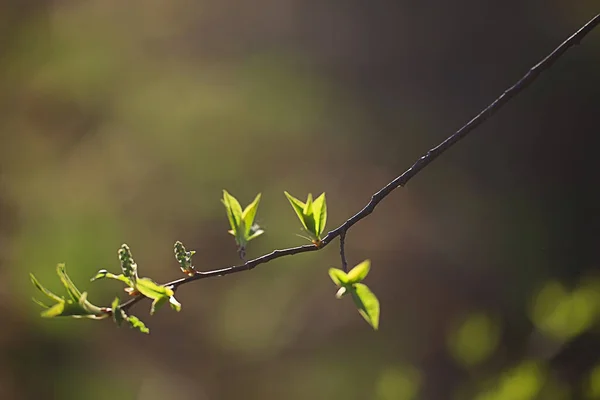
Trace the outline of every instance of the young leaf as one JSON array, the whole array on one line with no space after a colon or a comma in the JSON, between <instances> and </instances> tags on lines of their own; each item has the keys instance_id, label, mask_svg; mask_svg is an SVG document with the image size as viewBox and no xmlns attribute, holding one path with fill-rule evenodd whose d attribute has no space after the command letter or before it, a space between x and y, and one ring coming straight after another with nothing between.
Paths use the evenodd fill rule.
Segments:
<instances>
[{"instance_id":1,"label":"young leaf","mask_svg":"<svg viewBox=\"0 0 600 400\"><path fill-rule=\"evenodd\" d=\"M241 206L237 199L229 194L226 190L223 190L223 197L222 201L226 209L227 214L232 230L232 234L237 238L240 233L240 226L242 223L242 211Z\"/></svg>"},{"instance_id":2,"label":"young leaf","mask_svg":"<svg viewBox=\"0 0 600 400\"><path fill-rule=\"evenodd\" d=\"M350 291L354 302L361 316L371 325L374 330L378 330L380 311L380 306L377 298L366 285L359 283L355 283Z\"/></svg>"},{"instance_id":3,"label":"young leaf","mask_svg":"<svg viewBox=\"0 0 600 400\"><path fill-rule=\"evenodd\" d=\"M69 295L74 302L79 302L81 297L81 293L76 287L66 273L65 264L57 264L57 273L61 281L67 290Z\"/></svg>"},{"instance_id":4,"label":"young leaf","mask_svg":"<svg viewBox=\"0 0 600 400\"><path fill-rule=\"evenodd\" d=\"M247 238L247 240L248 242L253 239L263 234L264 232L264 230L259 228L259 226L255 224L251 226L250 230L249 235Z\"/></svg>"},{"instance_id":5,"label":"young leaf","mask_svg":"<svg viewBox=\"0 0 600 400\"><path fill-rule=\"evenodd\" d=\"M288 199L292 207L296 213L298 217L304 228L308 231L307 225L306 224L304 211L305 205L306 204L291 195L286 191L284 191L284 193Z\"/></svg>"},{"instance_id":6,"label":"young leaf","mask_svg":"<svg viewBox=\"0 0 600 400\"><path fill-rule=\"evenodd\" d=\"M323 193L316 199L315 199L312 206L315 223L315 230L316 236L320 239L323 232L325 228L327 217L327 209L326 204L325 193Z\"/></svg>"},{"instance_id":7,"label":"young leaf","mask_svg":"<svg viewBox=\"0 0 600 400\"><path fill-rule=\"evenodd\" d=\"M117 326L121 326L123 321L124 321L128 318L127 317L126 313L120 308L120 301L118 297L116 297L113 301L111 305L111 307L113 319L117 325Z\"/></svg>"},{"instance_id":8,"label":"young leaf","mask_svg":"<svg viewBox=\"0 0 600 400\"><path fill-rule=\"evenodd\" d=\"M334 283L338 286L342 286L348 283L348 276L343 270L335 268L330 268L328 272L330 277Z\"/></svg>"},{"instance_id":9,"label":"young leaf","mask_svg":"<svg viewBox=\"0 0 600 400\"><path fill-rule=\"evenodd\" d=\"M260 192L253 201L246 207L242 213L242 219L244 226L244 231L245 229L244 235L247 241L251 234L251 230L254 224L254 220L257 212L259 203L261 198ZM255 237L259 235L253 236Z\"/></svg>"},{"instance_id":10,"label":"young leaf","mask_svg":"<svg viewBox=\"0 0 600 400\"><path fill-rule=\"evenodd\" d=\"M162 307L168 301L169 297L163 296L154 299L151 305L150 315L154 315L156 311Z\"/></svg>"},{"instance_id":11,"label":"young leaf","mask_svg":"<svg viewBox=\"0 0 600 400\"><path fill-rule=\"evenodd\" d=\"M41 285L38 280L37 280L33 274L30 274L30 278L33 284L38 290L51 299L57 302L61 302L65 300L64 299L58 296ZM39 304L44 304L37 301L35 301Z\"/></svg>"},{"instance_id":12,"label":"young leaf","mask_svg":"<svg viewBox=\"0 0 600 400\"><path fill-rule=\"evenodd\" d=\"M131 327L137 329L141 332L147 334L149 334L149 330L142 321L138 318L132 315L127 317L127 320Z\"/></svg>"},{"instance_id":13,"label":"young leaf","mask_svg":"<svg viewBox=\"0 0 600 400\"><path fill-rule=\"evenodd\" d=\"M49 318L61 316L66 316L80 318L102 319L108 317L108 312L104 309L98 307L87 301L87 294L80 292L67 275L64 264L57 265L57 272L71 299L67 299L58 296L41 285L34 275L30 274L33 285L45 295L54 301L55 304L49 306L41 302L34 299L34 302L46 309L40 314L44 317Z\"/></svg>"},{"instance_id":14,"label":"young leaf","mask_svg":"<svg viewBox=\"0 0 600 400\"><path fill-rule=\"evenodd\" d=\"M174 294L173 290L167 287L158 284L153 281L149 278L140 278L136 283L136 289L142 294L150 299L154 299L173 296Z\"/></svg>"},{"instance_id":15,"label":"young leaf","mask_svg":"<svg viewBox=\"0 0 600 400\"><path fill-rule=\"evenodd\" d=\"M152 315L168 301L173 309L177 311L181 311L181 305L174 297L174 291L167 287L158 284L148 278L141 278L137 280L136 289L143 295L153 300L150 313Z\"/></svg>"},{"instance_id":16,"label":"young leaf","mask_svg":"<svg viewBox=\"0 0 600 400\"><path fill-rule=\"evenodd\" d=\"M347 283L352 284L361 282L367 275L370 269L370 260L365 260L350 270L347 275L348 279Z\"/></svg>"},{"instance_id":17,"label":"young leaf","mask_svg":"<svg viewBox=\"0 0 600 400\"><path fill-rule=\"evenodd\" d=\"M103 269L104 270L99 270L95 276L91 278L91 282L101 279L112 279L120 281L131 287L133 284L131 280L123 275L123 274L116 275L109 272L107 270Z\"/></svg>"}]
</instances>

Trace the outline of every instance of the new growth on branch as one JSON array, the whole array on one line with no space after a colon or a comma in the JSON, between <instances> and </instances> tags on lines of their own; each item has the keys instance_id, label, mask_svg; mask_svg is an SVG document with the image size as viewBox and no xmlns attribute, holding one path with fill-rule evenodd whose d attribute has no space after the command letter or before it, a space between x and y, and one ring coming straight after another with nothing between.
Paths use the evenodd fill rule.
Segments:
<instances>
[{"instance_id":1,"label":"new growth on branch","mask_svg":"<svg viewBox=\"0 0 600 400\"><path fill-rule=\"evenodd\" d=\"M106 279L117 280L125 285L124 291L131 297L123 304L117 296L109 307L96 306L87 299L87 292L81 292L69 278L64 264L58 264L57 273L67 292L67 297L57 295L47 289L30 273L30 277L34 286L51 301L50 305L34 299L44 309L40 315L47 318L60 317L84 318L102 320L110 317L120 327L124 322L143 333L149 333L149 329L140 319L128 313L132 306L144 299L151 299L150 316L167 303L176 311L181 311L181 304L173 297L178 287L197 280L251 270L257 266L282 257L322 249L339 236L340 242L341 269L329 268L329 276L337 288L336 299L349 294L362 317L376 331L379 326L380 305L377 298L363 281L371 268L371 260L365 260L348 271L345 253L345 236L352 226L372 213L378 204L395 189L402 186L434 160L484 122L510 100L531 84L543 71L547 69L571 47L579 42L600 23L599 13L531 69L519 80L464 126L420 158L407 170L374 194L366 206L335 229L323 236L327 220L327 209L325 192L315 199L309 193L305 203L286 192L284 193L297 216L307 236L303 236L310 244L273 251L260 257L246 261L246 249L250 241L262 235L265 231L254 223L261 197L261 193L243 210L238 200L224 189L222 201L225 207L230 227L229 233L234 236L240 258L244 264L204 272L196 270L192 262L195 251L188 251L180 241L175 242L174 253L181 271L187 276L162 285L147 277L139 277L137 265L128 246L124 243L117 252L122 273L114 274L106 270L100 270L91 280Z\"/></svg>"}]
</instances>

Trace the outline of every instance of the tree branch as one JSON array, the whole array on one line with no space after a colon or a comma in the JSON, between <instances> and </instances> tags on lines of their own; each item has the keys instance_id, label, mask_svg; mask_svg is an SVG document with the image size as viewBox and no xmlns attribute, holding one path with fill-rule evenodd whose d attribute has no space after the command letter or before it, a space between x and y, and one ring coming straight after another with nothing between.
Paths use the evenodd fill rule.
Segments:
<instances>
[{"instance_id":1,"label":"tree branch","mask_svg":"<svg viewBox=\"0 0 600 400\"><path fill-rule=\"evenodd\" d=\"M401 186L405 186L407 182L442 154L497 112L504 105L530 85L543 71L549 68L571 47L577 44L600 23L600 13L588 22L541 61L533 67L519 80L465 125L437 146L431 149L402 174L393 180L373 195L367 205L337 228L329 232L318 246L313 244L272 251L272 252L246 262L242 265L235 266L204 272L199 272L192 276L179 279L165 284L174 290L182 285L193 281L250 270L257 266L282 257L319 250L327 246L331 241L339 236L343 243L346 233L352 226L372 213L378 204L394 190ZM126 310L145 297L137 296L122 304L122 309ZM343 244L341 243L342 263L345 258Z\"/></svg>"}]
</instances>

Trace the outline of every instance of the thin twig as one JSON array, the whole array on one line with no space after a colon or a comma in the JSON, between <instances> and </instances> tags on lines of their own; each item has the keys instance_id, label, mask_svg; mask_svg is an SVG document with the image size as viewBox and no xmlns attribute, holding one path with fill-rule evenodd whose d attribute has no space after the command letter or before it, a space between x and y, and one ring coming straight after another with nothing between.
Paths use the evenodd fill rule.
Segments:
<instances>
[{"instance_id":1,"label":"thin twig","mask_svg":"<svg viewBox=\"0 0 600 400\"><path fill-rule=\"evenodd\" d=\"M274 251L239 265L205 272L200 272L192 276L179 279L165 284L175 290L182 285L193 281L250 270L261 264L286 256L319 250L325 247L336 237L344 235L352 226L372 213L378 204L394 190L401 186L405 186L407 182L442 154L497 112L500 108L530 85L542 72L551 66L571 47L577 44L600 23L600 13L594 17L541 61L533 67L519 80L465 125L437 146L431 149L402 174L393 180L373 195L367 205L337 228L329 232L323 239L319 246L307 245ZM122 304L122 309L127 309L144 297L138 296Z\"/></svg>"},{"instance_id":2,"label":"thin twig","mask_svg":"<svg viewBox=\"0 0 600 400\"><path fill-rule=\"evenodd\" d=\"M346 233L347 232L343 231L340 234L340 254L342 265L342 269L344 272L348 272L347 262L345 252L345 239Z\"/></svg>"}]
</instances>

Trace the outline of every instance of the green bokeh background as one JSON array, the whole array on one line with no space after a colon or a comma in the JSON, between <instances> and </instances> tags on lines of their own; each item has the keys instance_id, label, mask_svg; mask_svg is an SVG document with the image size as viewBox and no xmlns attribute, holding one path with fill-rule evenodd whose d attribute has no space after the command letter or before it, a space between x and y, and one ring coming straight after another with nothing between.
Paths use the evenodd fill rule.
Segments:
<instances>
[{"instance_id":1,"label":"green bokeh background","mask_svg":"<svg viewBox=\"0 0 600 400\"><path fill-rule=\"evenodd\" d=\"M598 234L597 155L600 96L600 32L594 32L495 118L383 202L371 216L354 227L346 238L349 263L373 260L367 283L381 299L381 330L373 333L347 299L338 302L326 269L340 265L337 243L317 252L280 259L247 272L185 285L176 294L184 309L178 314L166 308L151 318L147 301L132 309L152 329L149 336L103 321L41 319L28 276L30 271L52 290L61 290L54 265L64 261L73 279L94 304L108 304L117 295L125 296L117 282L88 282L98 269L118 270L117 248L128 242L142 274L163 283L181 276L171 248L176 239L197 252L194 265L201 271L239 264L220 197L225 188L246 204L262 192L258 221L267 233L249 244L248 257L303 243L298 221L283 194L327 193L330 230L361 208L375 192L484 107L597 11L597 2L506 1L496 4L463 0L452 2L304 2L296 0L243 2L87 1L77 2L0 2L0 399L409 399L511 400L600 398Z\"/></svg>"}]
</instances>

